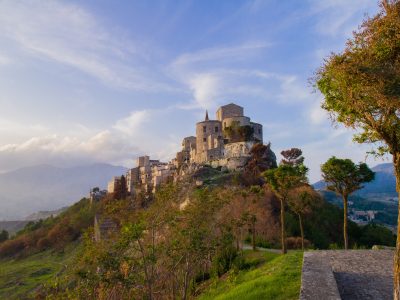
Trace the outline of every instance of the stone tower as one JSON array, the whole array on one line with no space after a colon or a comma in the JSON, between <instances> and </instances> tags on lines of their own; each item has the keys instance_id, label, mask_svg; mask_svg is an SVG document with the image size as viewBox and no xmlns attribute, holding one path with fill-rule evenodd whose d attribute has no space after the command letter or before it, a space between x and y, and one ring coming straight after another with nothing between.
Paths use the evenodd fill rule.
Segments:
<instances>
[{"instance_id":1,"label":"stone tower","mask_svg":"<svg viewBox=\"0 0 400 300\"><path fill-rule=\"evenodd\" d=\"M209 120L208 112L206 112L205 120L196 124L196 153L195 162L199 163L219 158L223 155L223 136L221 122L218 120Z\"/></svg>"}]
</instances>

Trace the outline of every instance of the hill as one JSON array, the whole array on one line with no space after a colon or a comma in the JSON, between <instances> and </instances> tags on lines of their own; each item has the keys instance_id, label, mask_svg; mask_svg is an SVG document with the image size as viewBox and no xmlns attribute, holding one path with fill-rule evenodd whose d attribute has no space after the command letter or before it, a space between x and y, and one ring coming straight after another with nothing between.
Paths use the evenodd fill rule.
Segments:
<instances>
[{"instance_id":1,"label":"hill","mask_svg":"<svg viewBox=\"0 0 400 300\"><path fill-rule=\"evenodd\" d=\"M126 169L122 167L105 164L93 164L91 165L81 166L70 168L62 168L49 165L41 165L24 168L9 172L0 174L0 220L23 220L26 216L39 211L45 211L58 209L70 205L79 199L88 194L90 188L97 186L101 188L105 188L108 181L112 176L116 176L125 173Z\"/></svg>"}]
</instances>

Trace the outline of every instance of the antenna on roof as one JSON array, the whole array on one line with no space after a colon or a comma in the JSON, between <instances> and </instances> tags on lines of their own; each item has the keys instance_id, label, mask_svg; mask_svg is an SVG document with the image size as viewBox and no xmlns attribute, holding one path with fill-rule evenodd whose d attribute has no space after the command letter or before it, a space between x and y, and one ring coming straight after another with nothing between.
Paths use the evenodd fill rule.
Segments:
<instances>
[{"instance_id":1,"label":"antenna on roof","mask_svg":"<svg viewBox=\"0 0 400 300\"><path fill-rule=\"evenodd\" d=\"M208 111L207 109L206 112L205 121L208 121L209 120Z\"/></svg>"}]
</instances>

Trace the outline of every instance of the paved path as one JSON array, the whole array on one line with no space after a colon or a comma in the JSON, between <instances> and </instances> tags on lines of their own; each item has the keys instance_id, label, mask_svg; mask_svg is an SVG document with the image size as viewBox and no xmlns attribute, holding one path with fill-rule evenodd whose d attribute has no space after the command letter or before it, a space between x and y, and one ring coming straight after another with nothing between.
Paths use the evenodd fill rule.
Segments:
<instances>
[{"instance_id":1,"label":"paved path","mask_svg":"<svg viewBox=\"0 0 400 300\"><path fill-rule=\"evenodd\" d=\"M302 284L301 299L333 299L338 299L335 289L340 293L341 299L360 299L364 300L373 299L392 299L393 289L393 278L392 269L394 250L351 250L347 251L339 250L334 251L317 251L305 252L303 265ZM333 275L335 280L331 280Z\"/></svg>"}]
</instances>

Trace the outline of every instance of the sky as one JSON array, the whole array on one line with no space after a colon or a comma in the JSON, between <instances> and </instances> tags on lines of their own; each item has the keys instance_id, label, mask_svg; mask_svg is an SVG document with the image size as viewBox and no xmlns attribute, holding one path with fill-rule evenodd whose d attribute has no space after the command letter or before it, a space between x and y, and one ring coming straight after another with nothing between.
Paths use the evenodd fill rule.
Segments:
<instances>
[{"instance_id":1,"label":"sky","mask_svg":"<svg viewBox=\"0 0 400 300\"><path fill-rule=\"evenodd\" d=\"M320 165L333 155L358 161L365 161L372 166L382 162L366 155L372 145L359 145L352 142L353 131L333 124L326 112L320 108L322 97L308 82L329 53L340 51L364 18L376 14L379 8L377 1L371 0L263 0L141 1L108 1L104 0L66 1L28 0L24 1L0 0L0 172L44 163L65 167L102 162L134 168L134 159L139 155L148 154L155 159L170 160L180 148L182 137L195 135L195 123L204 119L206 108L213 116L218 106L233 102L245 107L245 115L264 125L264 141L270 143L279 160L281 150L296 147L303 149L306 164L310 169L310 182L320 180Z\"/></svg>"}]
</instances>

